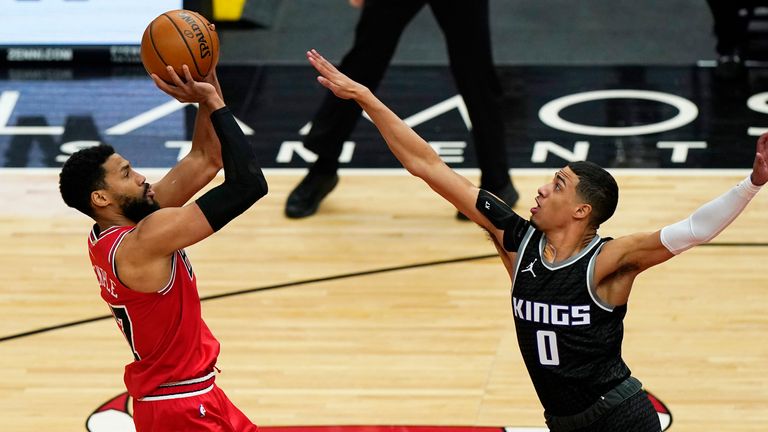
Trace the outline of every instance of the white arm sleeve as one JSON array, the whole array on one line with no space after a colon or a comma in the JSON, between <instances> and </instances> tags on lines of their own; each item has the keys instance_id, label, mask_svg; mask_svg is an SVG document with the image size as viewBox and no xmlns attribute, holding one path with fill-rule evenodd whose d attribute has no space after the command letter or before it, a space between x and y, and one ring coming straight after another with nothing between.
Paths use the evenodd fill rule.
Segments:
<instances>
[{"instance_id":1,"label":"white arm sleeve","mask_svg":"<svg viewBox=\"0 0 768 432\"><path fill-rule=\"evenodd\" d=\"M698 209L686 219L665 227L661 231L661 243L672 253L677 255L697 245L708 242L715 237L731 223L743 210L760 189L760 186L755 186L751 181L751 177L747 178L722 195L707 203Z\"/></svg>"}]
</instances>

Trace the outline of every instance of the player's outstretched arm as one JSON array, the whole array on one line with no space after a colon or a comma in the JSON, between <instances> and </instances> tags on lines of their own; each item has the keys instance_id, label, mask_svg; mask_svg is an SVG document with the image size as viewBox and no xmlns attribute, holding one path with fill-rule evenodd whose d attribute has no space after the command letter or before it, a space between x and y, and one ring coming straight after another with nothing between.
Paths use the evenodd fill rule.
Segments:
<instances>
[{"instance_id":1,"label":"player's outstretched arm","mask_svg":"<svg viewBox=\"0 0 768 432\"><path fill-rule=\"evenodd\" d=\"M224 106L223 98L215 69L206 77L204 82L196 82L192 80L188 67L184 64L183 69L186 80L181 80L170 65L167 69L173 80L174 85L170 85L158 78L152 77L159 88L181 102L194 102L198 105L190 152L181 160L159 181L153 185L157 202L162 207L177 207L183 205L213 179L222 167L221 150L220 143L211 123L210 115L219 105ZM202 102L201 97L212 94L210 87L206 83L211 85L221 102L214 107Z\"/></svg>"},{"instance_id":2,"label":"player's outstretched arm","mask_svg":"<svg viewBox=\"0 0 768 432\"><path fill-rule=\"evenodd\" d=\"M697 245L710 241L726 228L743 210L760 189L768 180L768 133L758 138L756 145L756 151L753 163L753 169L750 175L724 194L705 204L687 218L674 224L662 228L659 233L660 241L667 250L676 255Z\"/></svg>"},{"instance_id":3,"label":"player's outstretched arm","mask_svg":"<svg viewBox=\"0 0 768 432\"><path fill-rule=\"evenodd\" d=\"M476 207L479 191L471 182L448 167L427 142L423 139L385 105L367 88L351 79L339 71L316 51L312 50L306 53L308 60L319 73L318 82L333 92L338 98L355 100L369 116L378 129L393 154L410 173L422 179L434 190L472 220L486 229L502 242L503 231L496 227Z\"/></svg>"},{"instance_id":4,"label":"player's outstretched arm","mask_svg":"<svg viewBox=\"0 0 768 432\"><path fill-rule=\"evenodd\" d=\"M639 233L617 239L608 243L599 257L595 277L598 282L607 276L614 276L617 272L631 279L644 270L661 263L697 245L708 242L713 239L741 214L751 200L768 180L768 133L758 138L752 171L750 175L728 191L700 207L688 217L653 233ZM626 301L632 284L620 284L622 292L614 293L614 298ZM612 304L624 304L620 302Z\"/></svg>"}]
</instances>

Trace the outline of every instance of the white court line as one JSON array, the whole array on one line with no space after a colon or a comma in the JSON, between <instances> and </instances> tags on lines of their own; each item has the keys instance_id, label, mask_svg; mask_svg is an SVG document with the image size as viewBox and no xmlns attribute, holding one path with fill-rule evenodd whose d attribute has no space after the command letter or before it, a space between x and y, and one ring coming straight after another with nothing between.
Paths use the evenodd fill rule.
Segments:
<instances>
[{"instance_id":1,"label":"white court line","mask_svg":"<svg viewBox=\"0 0 768 432\"><path fill-rule=\"evenodd\" d=\"M721 169L694 169L672 168L667 169L657 168L607 168L612 175L651 176L679 176L686 177L697 176L718 177L736 175L746 175L751 172L751 168ZM381 168L377 169L357 168L340 168L339 175L362 176L408 176L410 175L404 168ZM58 175L60 168L0 168L0 175L49 175L54 174ZM513 177L517 175L524 176L530 176L551 175L560 168L513 168L509 171ZM264 168L264 172L267 176L290 175L306 175L307 168ZM135 167L134 169L143 174L155 176L164 174L171 168L149 168ZM480 174L480 170L476 168L461 168L453 170L460 174L467 176Z\"/></svg>"},{"instance_id":2,"label":"white court line","mask_svg":"<svg viewBox=\"0 0 768 432\"><path fill-rule=\"evenodd\" d=\"M80 217L79 213L68 208L59 197L58 180L59 168L0 168L0 217L11 215L15 216L56 217ZM670 177L680 176L733 177L744 177L751 171L747 169L616 169L610 171L618 178L625 176ZM401 168L371 169L346 168L340 170L340 175L352 177L359 176L411 176L406 170ZM558 170L554 168L511 169L513 179L533 176L549 178ZM281 176L303 176L308 172L306 168L272 168L264 170L267 178ZM163 176L170 169L166 168L153 168L145 169L137 168L138 171L155 181ZM456 171L465 176L479 176L480 169L457 169ZM223 178L223 172L219 174L219 179Z\"/></svg>"}]
</instances>

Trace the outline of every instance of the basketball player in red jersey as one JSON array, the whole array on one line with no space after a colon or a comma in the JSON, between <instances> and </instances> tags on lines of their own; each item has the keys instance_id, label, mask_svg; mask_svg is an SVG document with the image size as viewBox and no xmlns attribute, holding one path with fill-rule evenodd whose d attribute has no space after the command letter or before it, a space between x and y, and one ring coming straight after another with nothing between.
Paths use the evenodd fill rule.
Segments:
<instances>
[{"instance_id":1,"label":"basketball player in red jersey","mask_svg":"<svg viewBox=\"0 0 768 432\"><path fill-rule=\"evenodd\" d=\"M374 122L392 152L409 172L422 179L434 190L489 233L509 274L512 284L512 304L519 347L535 389L544 408L547 427L553 432L659 432L661 428L658 416L638 380L633 377L621 356L623 321L634 279L643 271L714 237L733 221L768 180L768 133L758 139L751 175L731 189L693 212L688 218L651 233L638 233L615 239L600 237L597 227L614 213L618 199L618 185L607 171L588 161L573 162L555 173L551 181L540 187L528 221L497 197L475 186L447 166L428 144L362 85L348 78L314 50L306 54L320 75L317 80L339 97L356 101Z\"/></svg>"},{"instance_id":2,"label":"basketball player in red jersey","mask_svg":"<svg viewBox=\"0 0 768 432\"><path fill-rule=\"evenodd\" d=\"M152 185L110 146L102 145L85 149L73 154L63 166L60 176L60 190L65 203L93 218L95 223L88 239L88 250L101 291L132 351L133 361L125 367L124 381L133 401L136 431L256 431L257 427L239 410L215 384L215 365L220 348L218 342L202 319L195 275L183 249L206 238L247 209L267 193L267 184L251 147L222 98L215 71L203 82L195 82L184 65L184 81L169 67L174 86L167 84L153 74L152 78L159 88L181 102L197 102L199 106L190 152L158 182ZM213 179L223 165L226 181L187 205L189 199Z\"/></svg>"}]
</instances>

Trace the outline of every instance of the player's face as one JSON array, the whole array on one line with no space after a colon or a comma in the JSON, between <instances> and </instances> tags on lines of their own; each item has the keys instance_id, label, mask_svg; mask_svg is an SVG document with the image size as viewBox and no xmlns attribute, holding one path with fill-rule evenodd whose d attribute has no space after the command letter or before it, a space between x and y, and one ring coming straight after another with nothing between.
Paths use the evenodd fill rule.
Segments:
<instances>
[{"instance_id":1,"label":"player's face","mask_svg":"<svg viewBox=\"0 0 768 432\"><path fill-rule=\"evenodd\" d=\"M538 194L536 198L536 206L531 209L531 220L539 229L544 230L551 228L561 227L567 225L571 219L571 215L579 205L578 196L576 188L579 182L578 176L567 167L557 171L551 181L541 186L538 190Z\"/></svg>"},{"instance_id":2,"label":"player's face","mask_svg":"<svg viewBox=\"0 0 768 432\"><path fill-rule=\"evenodd\" d=\"M113 154L104 164L107 189L116 201L123 215L132 221L137 223L159 208L150 185L146 182L146 178L134 170L128 161L118 154Z\"/></svg>"}]
</instances>

